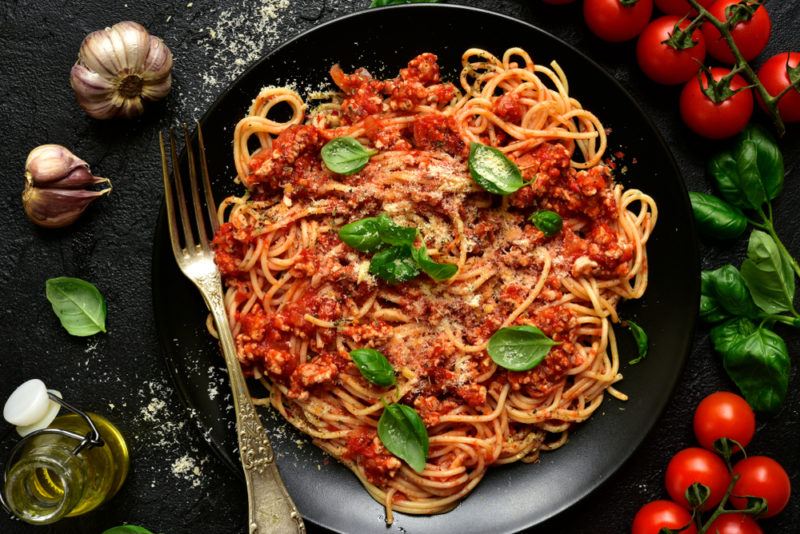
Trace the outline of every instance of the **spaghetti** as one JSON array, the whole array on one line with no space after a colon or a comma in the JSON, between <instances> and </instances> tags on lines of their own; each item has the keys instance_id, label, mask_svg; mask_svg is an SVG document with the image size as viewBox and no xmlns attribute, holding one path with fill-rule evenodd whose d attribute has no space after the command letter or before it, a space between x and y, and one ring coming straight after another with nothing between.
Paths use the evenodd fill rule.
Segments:
<instances>
[{"instance_id":1,"label":"spaghetti","mask_svg":"<svg viewBox=\"0 0 800 534\"><path fill-rule=\"evenodd\" d=\"M428 52L415 58L394 78L379 81L362 68L348 75L337 64L330 71L338 92L310 96L318 103L310 112L302 98L290 88L263 89L234 133L234 157L239 180L249 189L244 196L227 198L219 207L221 227L215 239L216 258L227 288L225 300L241 364L269 390L268 404L356 474L372 496L386 506L388 523L393 511L428 515L450 510L479 483L489 465L536 461L540 452L562 446L573 424L586 420L600 405L606 392L622 400L627 397L612 386L622 378L612 323L618 322L617 302L642 296L647 284L646 243L656 221L657 207L647 194L614 183L610 168L602 163L607 139L601 122L570 95L566 76L554 61L549 68L538 64L523 50L515 47L499 58L474 48L464 52L459 87L442 81L436 57ZM457 264L457 275L440 283L424 276L394 286L369 275L369 257L345 245L336 233L344 224L382 213L419 231L418 241L435 261ZM430 445L426 468L419 474L388 452L375 433L386 400L412 406L426 424ZM527 372L499 368L486 353L487 339L501 327L533 324L558 343L540 364ZM466 160L470 141L495 146L517 164L529 185L503 198L483 191L470 177ZM323 166L319 151L326 141L348 135L378 151L361 171L348 176L334 175ZM382 388L365 381L347 354L364 346L381 351L398 371L397 386ZM563 219L563 229L549 238L527 220L534 210L555 210ZM290 111L289 120L275 120L279 106Z\"/></svg>"}]
</instances>

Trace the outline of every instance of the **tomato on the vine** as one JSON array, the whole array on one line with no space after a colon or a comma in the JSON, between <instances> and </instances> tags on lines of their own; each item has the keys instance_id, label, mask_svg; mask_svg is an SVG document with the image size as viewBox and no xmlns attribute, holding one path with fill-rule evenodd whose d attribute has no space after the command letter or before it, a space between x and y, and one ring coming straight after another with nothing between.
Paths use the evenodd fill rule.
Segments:
<instances>
[{"instance_id":1,"label":"tomato on the vine","mask_svg":"<svg viewBox=\"0 0 800 534\"><path fill-rule=\"evenodd\" d=\"M685 30L689 25L691 21L674 16L665 16L656 19L649 23L639 37L636 50L637 60L642 71L651 79L662 84L676 84L686 82L696 73L705 57L705 45L701 30L695 29L690 35L682 32L675 32L675 27Z\"/></svg>"},{"instance_id":2,"label":"tomato on the vine","mask_svg":"<svg viewBox=\"0 0 800 534\"><path fill-rule=\"evenodd\" d=\"M671 498L677 503L687 508L692 508L692 504L686 498L687 489L695 483L704 484L709 490L708 497L699 509L704 511L716 507L722 499L730 482L731 477L723 460L715 454L701 448L691 447L678 452L670 461L667 467L665 476L666 488Z\"/></svg>"},{"instance_id":3,"label":"tomato on the vine","mask_svg":"<svg viewBox=\"0 0 800 534\"><path fill-rule=\"evenodd\" d=\"M662 528L677 530L682 528L688 526L685 530L681 530L681 534L696 534L697 530L688 511L675 503L667 500L657 500L646 504L638 511L633 521L632 528L632 534L659 534Z\"/></svg>"},{"instance_id":4,"label":"tomato on the vine","mask_svg":"<svg viewBox=\"0 0 800 534\"><path fill-rule=\"evenodd\" d=\"M755 414L745 399L733 393L720 391L711 394L704 398L698 405L695 411L693 423L695 434L699 443L706 449L713 450L715 441L721 438L737 441L743 448L749 444L755 432Z\"/></svg>"},{"instance_id":5,"label":"tomato on the vine","mask_svg":"<svg viewBox=\"0 0 800 534\"><path fill-rule=\"evenodd\" d=\"M721 534L763 534L763 531L756 521L749 515L737 513L727 513L720 516L712 522L707 531L708 533Z\"/></svg>"},{"instance_id":6,"label":"tomato on the vine","mask_svg":"<svg viewBox=\"0 0 800 534\"><path fill-rule=\"evenodd\" d=\"M694 16L698 13L689 3L688 0L655 0L656 7L667 15L675 15L681 17L687 14ZM714 0L698 0L698 3L702 6L706 8L714 2Z\"/></svg>"},{"instance_id":7,"label":"tomato on the vine","mask_svg":"<svg viewBox=\"0 0 800 534\"><path fill-rule=\"evenodd\" d=\"M764 48L769 40L771 29L771 20L764 6L749 0L746 4L740 0L716 0L708 9L713 16L723 22L733 15L737 22L730 31L735 43L745 60L749 61L755 58ZM730 64L736 63L736 59L724 37L711 23L705 22L702 27L708 53L717 60Z\"/></svg>"},{"instance_id":8,"label":"tomato on the vine","mask_svg":"<svg viewBox=\"0 0 800 534\"><path fill-rule=\"evenodd\" d=\"M644 29L651 17L653 8L653 0L585 0L583 7L584 18L590 30L601 39L611 42L620 42L629 40L634 38Z\"/></svg>"},{"instance_id":9,"label":"tomato on the vine","mask_svg":"<svg viewBox=\"0 0 800 534\"><path fill-rule=\"evenodd\" d=\"M800 80L800 52L785 52L776 55L767 60L758 71L758 77L768 93L774 97L795 81ZM778 111L782 120L786 122L800 122L800 89L796 86L784 94L778 102ZM763 102L759 99L760 104L764 107Z\"/></svg>"},{"instance_id":10,"label":"tomato on the vine","mask_svg":"<svg viewBox=\"0 0 800 534\"><path fill-rule=\"evenodd\" d=\"M781 465L771 458L763 456L752 456L739 461L733 468L733 474L740 477L734 485L730 499L734 507L738 509L745 509L748 505L746 497L758 497L767 500L767 509L760 517L771 517L781 512L788 503L791 492L791 487L789 477Z\"/></svg>"},{"instance_id":11,"label":"tomato on the vine","mask_svg":"<svg viewBox=\"0 0 800 534\"><path fill-rule=\"evenodd\" d=\"M747 124L752 114L753 102L752 92L743 78L738 75L733 76L728 87L723 87L714 92L715 101L705 92L709 86L707 74L703 72L700 77L689 80L682 91L680 99L680 112L683 120L690 129L702 136L713 139L720 139L732 136L742 131ZM732 71L718 67L710 69L711 77L717 83Z\"/></svg>"}]
</instances>

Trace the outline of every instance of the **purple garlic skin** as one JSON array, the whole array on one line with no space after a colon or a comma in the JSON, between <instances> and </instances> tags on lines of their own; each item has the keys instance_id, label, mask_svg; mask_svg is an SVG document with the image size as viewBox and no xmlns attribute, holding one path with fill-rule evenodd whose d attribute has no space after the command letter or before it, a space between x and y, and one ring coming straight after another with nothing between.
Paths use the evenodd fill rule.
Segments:
<instances>
[{"instance_id":1,"label":"purple garlic skin","mask_svg":"<svg viewBox=\"0 0 800 534\"><path fill-rule=\"evenodd\" d=\"M95 199L111 192L111 185L108 179L92 175L86 162L77 157L63 146L52 144L38 146L28 154L25 169L25 185L22 197L24 211L32 222L42 227L55 228L66 226L73 223ZM101 184L108 187L99 189L95 188Z\"/></svg>"},{"instance_id":2,"label":"purple garlic skin","mask_svg":"<svg viewBox=\"0 0 800 534\"><path fill-rule=\"evenodd\" d=\"M160 38L150 35L143 26L135 22L126 21L91 33L85 38L80 48L77 63L72 67L70 82L80 106L93 118L104 119L119 117L130 118L140 115L144 110L144 101L155 101L163 98L170 92L172 80L171 73L173 62L172 53Z\"/></svg>"}]
</instances>

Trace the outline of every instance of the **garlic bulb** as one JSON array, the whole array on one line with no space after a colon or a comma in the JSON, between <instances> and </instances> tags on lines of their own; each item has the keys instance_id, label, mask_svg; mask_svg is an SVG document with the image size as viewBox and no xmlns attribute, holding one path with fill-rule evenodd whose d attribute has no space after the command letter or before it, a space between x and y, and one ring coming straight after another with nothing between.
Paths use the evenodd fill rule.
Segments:
<instances>
[{"instance_id":1,"label":"garlic bulb","mask_svg":"<svg viewBox=\"0 0 800 534\"><path fill-rule=\"evenodd\" d=\"M53 228L66 226L74 222L92 202L101 196L111 192L110 180L92 175L86 162L77 157L65 147L53 143L37 147L30 152L26 161L25 172L26 183L22 196L23 206L26 214L31 221L40 226ZM109 186L99 190L89 188L101 184Z\"/></svg>"},{"instance_id":2,"label":"garlic bulb","mask_svg":"<svg viewBox=\"0 0 800 534\"><path fill-rule=\"evenodd\" d=\"M104 29L93 32L86 37L81 46L76 64L72 67L70 82L76 94L79 105L91 116L98 119L107 119L117 117L131 118L141 114L144 109L143 100L156 101L166 96L171 88L172 53L160 38L150 35L142 25L128 20Z\"/></svg>"}]
</instances>

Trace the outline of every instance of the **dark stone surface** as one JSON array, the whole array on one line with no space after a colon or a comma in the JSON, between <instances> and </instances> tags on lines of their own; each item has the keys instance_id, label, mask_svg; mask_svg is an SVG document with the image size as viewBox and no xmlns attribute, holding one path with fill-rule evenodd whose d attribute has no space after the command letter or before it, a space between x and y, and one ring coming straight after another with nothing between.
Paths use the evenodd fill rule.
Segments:
<instances>
[{"instance_id":1,"label":"dark stone surface","mask_svg":"<svg viewBox=\"0 0 800 534\"><path fill-rule=\"evenodd\" d=\"M5 398L20 381L37 376L81 407L108 415L122 427L132 449L132 471L119 496L95 513L38 530L0 515L0 532L95 533L128 521L163 533L204 532L245 532L245 493L238 479L222 465L210 451L169 384L157 346L150 291L150 259L153 229L161 199L156 133L162 127L198 116L244 66L233 63L248 52L258 53L315 24L366 7L368 0L287 2L248 0L220 3L204 0L185 2L103 0L53 2L4 0L0 5L0 119L3 129L0 156L4 169L0 183L0 292L4 301L0 309L0 398ZM647 501L663 497L663 471L672 453L692 444L691 413L698 400L714 390L732 388L708 342L706 328L700 327L681 382L659 424L632 459L602 488L567 513L532 532L627 532L634 512ZM125 19L137 20L166 41L175 54L175 87L165 103L151 107L143 118L130 122L99 122L88 119L75 103L67 77L84 34ZM641 103L671 145L691 190L708 190L702 164L718 145L697 139L682 126L677 110L677 90L651 84L636 68L632 44L608 45L590 36L582 22L579 5L552 8L535 0L459 2L502 12L536 24L575 45L614 74ZM42 143L63 143L92 164L95 173L113 178L114 194L96 203L76 225L60 231L43 231L29 224L21 210L22 171L28 150ZM44 280L61 275L78 276L96 283L109 302L108 334L86 339L69 337L60 327L44 296ZM751 453L773 455L790 473L795 493L800 492L800 399L795 365L788 402L775 418L761 417ZM800 255L798 225L800 130L794 126L781 143L787 160L786 190L776 202L776 223L787 247ZM765 56L781 51L800 49L800 14L792 2L768 2L774 32ZM740 261L746 242L703 246L704 268ZM800 521L800 500L796 496L782 515L762 524L768 533L794 532ZM0 429L0 459L4 457L17 435L4 423ZM800 345L796 334L783 329L795 364ZM225 17L231 10L250 14L250 20ZM179 468L192 460L199 473ZM264 8L283 4L273 14Z\"/></svg>"}]
</instances>

